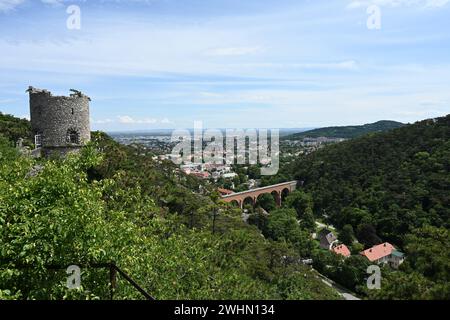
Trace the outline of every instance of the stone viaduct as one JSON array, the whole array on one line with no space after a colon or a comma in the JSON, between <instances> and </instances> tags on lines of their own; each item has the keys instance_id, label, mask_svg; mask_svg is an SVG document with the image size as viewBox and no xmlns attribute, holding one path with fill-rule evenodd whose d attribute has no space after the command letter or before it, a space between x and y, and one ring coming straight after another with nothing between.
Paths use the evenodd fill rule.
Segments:
<instances>
[{"instance_id":1,"label":"stone viaduct","mask_svg":"<svg viewBox=\"0 0 450 320\"><path fill-rule=\"evenodd\" d=\"M281 207L282 198L292 192L297 188L298 181L291 181L287 182L269 186L259 188L247 191L235 193L228 195L222 196L222 200L229 203L234 203L238 204L240 208L243 208L245 203L249 201L255 207L257 200L260 195L265 194L270 194L274 195L277 205Z\"/></svg>"}]
</instances>

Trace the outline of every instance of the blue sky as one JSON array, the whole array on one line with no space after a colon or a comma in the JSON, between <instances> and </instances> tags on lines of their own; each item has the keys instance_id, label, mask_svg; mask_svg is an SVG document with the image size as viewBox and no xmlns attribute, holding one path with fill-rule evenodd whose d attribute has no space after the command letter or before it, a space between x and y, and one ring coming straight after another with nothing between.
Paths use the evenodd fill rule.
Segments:
<instances>
[{"instance_id":1,"label":"blue sky","mask_svg":"<svg viewBox=\"0 0 450 320\"><path fill-rule=\"evenodd\" d=\"M203 121L205 127L254 127L258 128L315 127L333 125L360 124L386 119L409 122L450 113L450 0L244 0L118 0L86 1L30 0L0 0L0 111L23 117L28 115L28 97L25 91L29 85L50 90L56 94L67 94L70 88L82 90L92 98L91 109L92 127L103 131L193 127L194 121ZM70 30L66 28L67 6L77 4L81 10L81 30ZM368 30L366 23L368 17L367 8L375 3L381 10L381 30Z\"/></svg>"}]
</instances>

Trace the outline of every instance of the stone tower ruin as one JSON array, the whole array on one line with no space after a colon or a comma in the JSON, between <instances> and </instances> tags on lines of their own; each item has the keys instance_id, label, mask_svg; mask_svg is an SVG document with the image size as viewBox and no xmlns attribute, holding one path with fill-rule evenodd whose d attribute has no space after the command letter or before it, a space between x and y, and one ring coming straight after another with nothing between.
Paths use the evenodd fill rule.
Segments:
<instances>
[{"instance_id":1,"label":"stone tower ruin","mask_svg":"<svg viewBox=\"0 0 450 320\"><path fill-rule=\"evenodd\" d=\"M27 91L30 97L30 112L31 124L35 141L36 149L40 149L42 155L47 156L51 154L58 153L64 155L71 152L79 151L81 147L90 141L90 125L89 106L90 98L79 91L71 89L71 96L53 96L50 91L33 88L31 85Z\"/></svg>"}]
</instances>

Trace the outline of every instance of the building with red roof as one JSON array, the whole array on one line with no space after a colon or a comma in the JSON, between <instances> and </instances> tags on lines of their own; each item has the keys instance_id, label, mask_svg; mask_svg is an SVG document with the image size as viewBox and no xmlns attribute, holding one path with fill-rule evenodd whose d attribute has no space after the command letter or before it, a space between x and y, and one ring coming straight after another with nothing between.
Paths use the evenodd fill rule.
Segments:
<instances>
[{"instance_id":1,"label":"building with red roof","mask_svg":"<svg viewBox=\"0 0 450 320\"><path fill-rule=\"evenodd\" d=\"M204 179L208 179L210 177L210 173L206 172L191 172L190 175L196 176L196 177Z\"/></svg>"},{"instance_id":2,"label":"building with red roof","mask_svg":"<svg viewBox=\"0 0 450 320\"><path fill-rule=\"evenodd\" d=\"M370 261L378 264L383 263L389 263L392 267L397 268L403 262L404 258L404 254L396 249L392 244L387 242L382 244L377 245L362 252L360 254L366 257Z\"/></svg>"},{"instance_id":3,"label":"building with red roof","mask_svg":"<svg viewBox=\"0 0 450 320\"><path fill-rule=\"evenodd\" d=\"M222 188L218 188L218 192L222 195L229 195L234 193L234 191Z\"/></svg>"},{"instance_id":4,"label":"building with red roof","mask_svg":"<svg viewBox=\"0 0 450 320\"><path fill-rule=\"evenodd\" d=\"M331 250L337 254L341 255L345 257L349 257L351 254L350 250L348 248L345 244L341 244L336 246Z\"/></svg>"}]
</instances>

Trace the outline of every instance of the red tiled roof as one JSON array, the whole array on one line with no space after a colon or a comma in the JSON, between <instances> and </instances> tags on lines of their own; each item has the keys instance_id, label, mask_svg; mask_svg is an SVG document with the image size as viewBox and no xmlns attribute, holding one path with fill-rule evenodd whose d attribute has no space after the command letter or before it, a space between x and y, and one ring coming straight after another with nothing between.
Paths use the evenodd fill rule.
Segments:
<instances>
[{"instance_id":1,"label":"red tiled roof","mask_svg":"<svg viewBox=\"0 0 450 320\"><path fill-rule=\"evenodd\" d=\"M374 261L382 258L386 256L390 255L395 248L394 246L387 242L379 245L377 245L360 253L363 255L367 257L370 261Z\"/></svg>"},{"instance_id":2,"label":"red tiled roof","mask_svg":"<svg viewBox=\"0 0 450 320\"><path fill-rule=\"evenodd\" d=\"M221 195L226 195L233 194L234 192L230 190L222 188L218 188L219 193L223 194Z\"/></svg>"},{"instance_id":3,"label":"red tiled roof","mask_svg":"<svg viewBox=\"0 0 450 320\"><path fill-rule=\"evenodd\" d=\"M345 257L349 257L351 254L350 250L348 248L344 243L333 248L332 250L337 254L343 255Z\"/></svg>"},{"instance_id":4,"label":"red tiled roof","mask_svg":"<svg viewBox=\"0 0 450 320\"><path fill-rule=\"evenodd\" d=\"M210 174L207 172L192 172L191 175L202 178L209 178Z\"/></svg>"}]
</instances>

